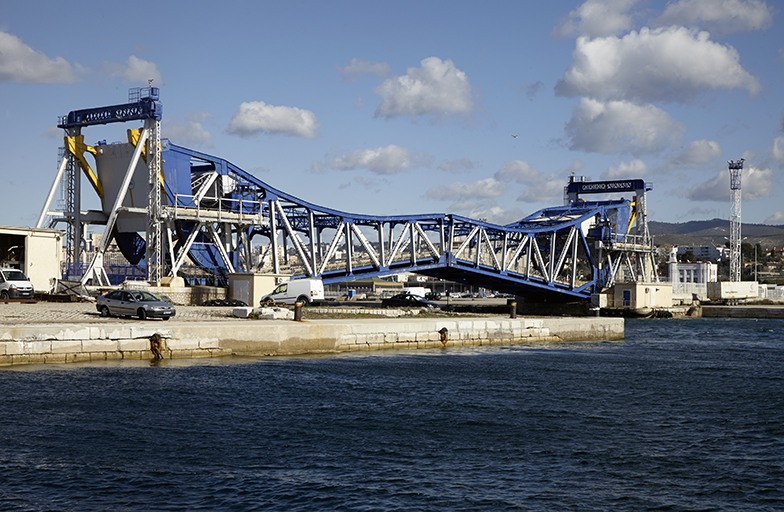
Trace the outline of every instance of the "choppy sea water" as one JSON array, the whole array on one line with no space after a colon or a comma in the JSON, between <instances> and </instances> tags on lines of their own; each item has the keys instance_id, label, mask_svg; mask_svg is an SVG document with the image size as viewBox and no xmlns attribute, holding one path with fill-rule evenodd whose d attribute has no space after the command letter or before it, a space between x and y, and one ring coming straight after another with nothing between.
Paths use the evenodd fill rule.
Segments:
<instances>
[{"instance_id":1,"label":"choppy sea water","mask_svg":"<svg viewBox=\"0 0 784 512\"><path fill-rule=\"evenodd\" d=\"M307 358L201 360L22 367L0 370L0 510L43 511L286 510L405 511L590 510L625 511L656 510L784 510L784 320L688 319L628 321L625 341L369 353Z\"/></svg>"}]
</instances>

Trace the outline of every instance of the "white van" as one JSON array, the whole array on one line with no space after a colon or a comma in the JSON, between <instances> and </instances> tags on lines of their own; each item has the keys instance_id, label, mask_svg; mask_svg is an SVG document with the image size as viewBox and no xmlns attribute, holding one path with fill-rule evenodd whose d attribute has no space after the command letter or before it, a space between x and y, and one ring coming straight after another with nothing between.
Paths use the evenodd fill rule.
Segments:
<instances>
[{"instance_id":1,"label":"white van","mask_svg":"<svg viewBox=\"0 0 784 512\"><path fill-rule=\"evenodd\" d=\"M323 283L320 279L310 278L304 278L287 281L277 286L272 292L261 299L262 304L266 303L270 301L277 303L288 304L294 304L297 302L307 305L311 304L317 301L323 301L325 296Z\"/></svg>"},{"instance_id":2,"label":"white van","mask_svg":"<svg viewBox=\"0 0 784 512\"><path fill-rule=\"evenodd\" d=\"M34 298L34 291L33 286L26 276L20 270L8 268L0 268L0 299Z\"/></svg>"},{"instance_id":3,"label":"white van","mask_svg":"<svg viewBox=\"0 0 784 512\"><path fill-rule=\"evenodd\" d=\"M423 298L432 291L428 288L422 287L404 287L401 292L413 295L417 295Z\"/></svg>"}]
</instances>

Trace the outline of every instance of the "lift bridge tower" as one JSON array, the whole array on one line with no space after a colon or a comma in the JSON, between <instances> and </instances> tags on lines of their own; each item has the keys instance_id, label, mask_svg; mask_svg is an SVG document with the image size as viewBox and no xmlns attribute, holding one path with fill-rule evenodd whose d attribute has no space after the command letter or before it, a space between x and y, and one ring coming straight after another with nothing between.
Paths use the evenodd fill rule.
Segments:
<instances>
[{"instance_id":1,"label":"lift bridge tower","mask_svg":"<svg viewBox=\"0 0 784 512\"><path fill-rule=\"evenodd\" d=\"M741 282L741 177L743 168L744 158L734 161L728 161L730 176L731 204L730 235L730 282Z\"/></svg>"}]
</instances>

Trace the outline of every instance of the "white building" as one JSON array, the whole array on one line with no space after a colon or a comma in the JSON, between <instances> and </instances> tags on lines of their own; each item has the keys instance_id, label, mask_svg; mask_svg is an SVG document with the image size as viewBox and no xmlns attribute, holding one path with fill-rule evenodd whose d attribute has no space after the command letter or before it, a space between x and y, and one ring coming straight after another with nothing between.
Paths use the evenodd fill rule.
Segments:
<instances>
[{"instance_id":1,"label":"white building","mask_svg":"<svg viewBox=\"0 0 784 512\"><path fill-rule=\"evenodd\" d=\"M63 232L58 230L4 226L0 226L0 266L13 268L21 270L28 278L37 292L49 292L57 279L61 278L62 269L60 268Z\"/></svg>"},{"instance_id":2,"label":"white building","mask_svg":"<svg viewBox=\"0 0 784 512\"><path fill-rule=\"evenodd\" d=\"M727 256L728 248L722 247L718 247L714 245L709 246L705 245L700 246L694 245L690 246L677 246L677 254L681 255L691 251L697 261L714 261L723 259Z\"/></svg>"},{"instance_id":3,"label":"white building","mask_svg":"<svg viewBox=\"0 0 784 512\"><path fill-rule=\"evenodd\" d=\"M685 263L669 262L669 268L670 282L675 283L694 283L703 284L709 282L716 282L718 278L717 264L704 262L694 263Z\"/></svg>"},{"instance_id":4,"label":"white building","mask_svg":"<svg viewBox=\"0 0 784 512\"><path fill-rule=\"evenodd\" d=\"M677 262L677 254L681 253L680 248L673 247L670 253L670 257L668 262L669 274L669 279L672 284L672 296L674 300L689 302L695 298L702 300L707 299L707 283L718 281L718 264L706 262L686 263L681 263Z\"/></svg>"}]
</instances>

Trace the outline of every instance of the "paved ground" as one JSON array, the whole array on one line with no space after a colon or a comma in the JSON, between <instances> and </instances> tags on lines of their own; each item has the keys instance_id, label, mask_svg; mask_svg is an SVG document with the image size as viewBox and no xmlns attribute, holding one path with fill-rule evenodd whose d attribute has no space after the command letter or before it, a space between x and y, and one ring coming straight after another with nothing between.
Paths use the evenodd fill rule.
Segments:
<instances>
[{"instance_id":1,"label":"paved ground","mask_svg":"<svg viewBox=\"0 0 784 512\"><path fill-rule=\"evenodd\" d=\"M126 319L114 317L102 318L96 309L94 302L65 303L41 301L35 304L15 303L0 303L0 325L17 325L71 323L96 323L109 322L113 323L138 322L138 319ZM185 306L176 306L177 313L172 321L235 320L240 320L232 315L233 307ZM438 302L443 305L451 304L456 305L488 305L505 304L507 299L453 299L449 301L443 300ZM337 302L336 307L380 307L380 301ZM162 320L149 320L151 321L162 322Z\"/></svg>"},{"instance_id":2,"label":"paved ground","mask_svg":"<svg viewBox=\"0 0 784 512\"><path fill-rule=\"evenodd\" d=\"M138 319L124 319L115 317L105 318L101 317L94 304L89 302L79 303L38 302L34 304L14 303L0 303L0 325L18 325L64 323L129 323L138 322ZM232 307L181 306L177 306L175 320L185 321L192 320L239 320L232 316ZM159 322L163 320L149 320Z\"/></svg>"}]
</instances>

